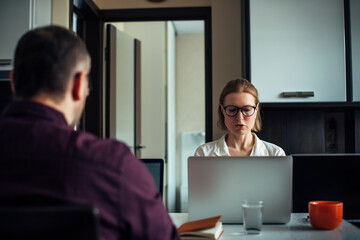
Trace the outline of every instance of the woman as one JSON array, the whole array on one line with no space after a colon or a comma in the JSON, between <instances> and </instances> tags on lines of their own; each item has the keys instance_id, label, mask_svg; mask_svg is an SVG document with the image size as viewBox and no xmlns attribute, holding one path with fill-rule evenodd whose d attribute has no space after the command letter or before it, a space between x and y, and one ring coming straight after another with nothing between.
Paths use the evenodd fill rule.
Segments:
<instances>
[{"instance_id":1,"label":"woman","mask_svg":"<svg viewBox=\"0 0 360 240\"><path fill-rule=\"evenodd\" d=\"M259 108L259 102L258 93L255 87L246 79L230 80L222 91L219 99L218 116L219 114L218 127L222 130L227 130L227 133L217 140L212 142L206 143L197 148L194 156L285 156L283 149L271 143L260 140L254 132L261 130L261 120Z\"/></svg>"}]
</instances>

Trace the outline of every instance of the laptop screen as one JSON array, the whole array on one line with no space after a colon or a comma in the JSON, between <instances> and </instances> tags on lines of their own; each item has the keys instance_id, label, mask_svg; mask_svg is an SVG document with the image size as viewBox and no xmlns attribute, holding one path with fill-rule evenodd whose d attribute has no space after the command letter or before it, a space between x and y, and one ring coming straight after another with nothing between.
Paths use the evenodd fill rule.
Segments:
<instances>
[{"instance_id":1,"label":"laptop screen","mask_svg":"<svg viewBox=\"0 0 360 240\"><path fill-rule=\"evenodd\" d=\"M163 179L164 163L163 159L141 159L141 161L143 161L147 167L149 171L152 175L154 179L156 186L162 197L163 195Z\"/></svg>"}]
</instances>

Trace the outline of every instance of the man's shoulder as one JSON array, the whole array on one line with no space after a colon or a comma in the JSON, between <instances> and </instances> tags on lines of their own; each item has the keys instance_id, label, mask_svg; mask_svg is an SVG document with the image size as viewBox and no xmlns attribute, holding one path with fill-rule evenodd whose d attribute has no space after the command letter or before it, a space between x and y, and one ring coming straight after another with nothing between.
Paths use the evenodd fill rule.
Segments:
<instances>
[{"instance_id":1,"label":"man's shoulder","mask_svg":"<svg viewBox=\"0 0 360 240\"><path fill-rule=\"evenodd\" d=\"M135 158L128 146L123 142L113 139L106 139L100 138L90 133L80 131L78 132L74 132L74 152L74 157L94 163L99 164L105 167L110 167L117 168L121 167L122 163L127 160Z\"/></svg>"}]
</instances>

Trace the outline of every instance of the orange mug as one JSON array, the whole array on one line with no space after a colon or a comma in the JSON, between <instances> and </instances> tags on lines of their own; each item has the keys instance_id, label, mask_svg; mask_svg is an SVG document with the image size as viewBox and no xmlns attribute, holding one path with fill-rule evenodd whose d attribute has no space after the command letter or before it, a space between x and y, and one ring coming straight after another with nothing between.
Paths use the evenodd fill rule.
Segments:
<instances>
[{"instance_id":1,"label":"orange mug","mask_svg":"<svg viewBox=\"0 0 360 240\"><path fill-rule=\"evenodd\" d=\"M343 202L335 201L310 201L308 206L309 210L309 212L310 222L312 226L318 229L322 229L329 230L334 229L340 226L342 222L343 216Z\"/></svg>"}]
</instances>

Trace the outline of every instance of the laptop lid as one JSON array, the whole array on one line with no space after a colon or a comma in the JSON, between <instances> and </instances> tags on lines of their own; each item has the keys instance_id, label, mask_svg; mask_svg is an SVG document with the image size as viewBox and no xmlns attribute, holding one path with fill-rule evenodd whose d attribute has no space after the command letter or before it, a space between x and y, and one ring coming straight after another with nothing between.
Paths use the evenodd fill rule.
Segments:
<instances>
[{"instance_id":1,"label":"laptop lid","mask_svg":"<svg viewBox=\"0 0 360 240\"><path fill-rule=\"evenodd\" d=\"M290 221L292 198L292 156L284 157L188 157L188 179L189 191L188 195L189 199L188 205L190 221L215 216L222 215L222 223L242 223L242 202L247 199L259 200L263 200L263 223L286 223Z\"/></svg>"},{"instance_id":2,"label":"laptop lid","mask_svg":"<svg viewBox=\"0 0 360 240\"><path fill-rule=\"evenodd\" d=\"M164 166L164 160L162 159L141 159L141 160L147 167L149 171L152 175L154 179L156 186L162 197L163 197L163 184Z\"/></svg>"}]
</instances>

